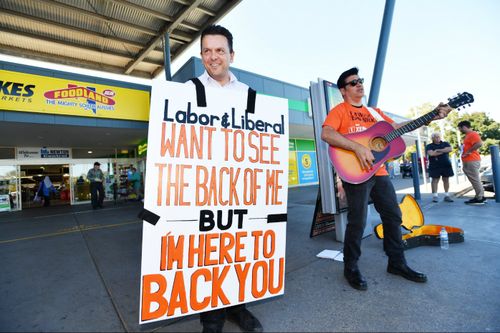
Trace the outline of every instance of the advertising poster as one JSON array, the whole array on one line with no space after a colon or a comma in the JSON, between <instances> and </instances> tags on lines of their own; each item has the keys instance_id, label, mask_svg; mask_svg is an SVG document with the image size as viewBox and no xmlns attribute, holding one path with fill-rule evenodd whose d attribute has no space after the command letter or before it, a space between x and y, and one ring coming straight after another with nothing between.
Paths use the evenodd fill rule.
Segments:
<instances>
[{"instance_id":1,"label":"advertising poster","mask_svg":"<svg viewBox=\"0 0 500 333\"><path fill-rule=\"evenodd\" d=\"M8 194L6 195L0 195L0 212L6 211L10 211L10 198Z\"/></svg>"},{"instance_id":2,"label":"advertising poster","mask_svg":"<svg viewBox=\"0 0 500 333\"><path fill-rule=\"evenodd\" d=\"M298 151L297 154L298 166L298 170L299 180L300 184L314 183L318 183L318 178L316 160L316 152L302 152Z\"/></svg>"},{"instance_id":3,"label":"advertising poster","mask_svg":"<svg viewBox=\"0 0 500 333\"><path fill-rule=\"evenodd\" d=\"M247 92L205 88L207 107L198 107L195 86L169 82L157 82L152 86L144 210L157 219L144 219L143 228L139 323L143 324L270 298L284 293L288 174L288 109L286 100L257 94L254 113L247 112Z\"/></svg>"}]
</instances>

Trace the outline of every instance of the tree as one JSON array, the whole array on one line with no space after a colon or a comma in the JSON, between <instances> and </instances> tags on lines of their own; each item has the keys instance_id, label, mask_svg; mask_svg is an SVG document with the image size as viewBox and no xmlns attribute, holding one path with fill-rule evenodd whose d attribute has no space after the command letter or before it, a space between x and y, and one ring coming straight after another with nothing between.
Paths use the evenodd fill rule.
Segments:
<instances>
[{"instance_id":1,"label":"tree","mask_svg":"<svg viewBox=\"0 0 500 333\"><path fill-rule=\"evenodd\" d=\"M422 139L430 142L430 135L434 132L444 132L443 140L448 141L453 149L452 154L458 154L460 146L463 141L464 135L460 134L457 127L458 123L465 120L469 121L473 129L479 133L483 141L483 145L480 149L480 154L485 155L489 155L489 146L500 144L500 124L490 117L484 112L479 112L467 113L453 110L445 119L432 122L428 127L428 131L421 131L421 133L428 133L429 137ZM425 103L421 105L410 109L406 117L415 119L433 110L435 106L430 103Z\"/></svg>"},{"instance_id":2,"label":"tree","mask_svg":"<svg viewBox=\"0 0 500 333\"><path fill-rule=\"evenodd\" d=\"M500 124L491 118L484 112L465 113L453 112L447 117L447 121L450 125L445 133L445 140L449 141L453 147L458 146L457 140L458 140L456 132L457 126L460 121L466 120L470 122L473 130L479 133L483 142L483 146L479 150L480 154L485 155L489 155L489 147L493 145L498 145L500 142ZM463 141L463 135L461 135L461 141Z\"/></svg>"}]
</instances>

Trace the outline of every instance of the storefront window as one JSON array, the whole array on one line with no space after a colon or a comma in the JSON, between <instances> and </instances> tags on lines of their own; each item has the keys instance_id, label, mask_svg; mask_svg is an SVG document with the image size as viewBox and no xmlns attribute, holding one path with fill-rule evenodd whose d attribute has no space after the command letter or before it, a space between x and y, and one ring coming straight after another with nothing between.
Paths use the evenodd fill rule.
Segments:
<instances>
[{"instance_id":1,"label":"storefront window","mask_svg":"<svg viewBox=\"0 0 500 333\"><path fill-rule=\"evenodd\" d=\"M116 175L117 181L117 186L116 190L117 200L134 200L138 199L138 194L140 193L135 193L132 183L129 181L130 175L132 171L131 168L134 167L138 170L139 174L141 174L140 170L135 159L117 159L114 165L114 170ZM142 176L139 188L142 189ZM141 190L138 191L141 192Z\"/></svg>"},{"instance_id":2,"label":"storefront window","mask_svg":"<svg viewBox=\"0 0 500 333\"><path fill-rule=\"evenodd\" d=\"M0 212L5 211L19 210L19 195L17 175L17 170L15 166L0 166Z\"/></svg>"}]
</instances>

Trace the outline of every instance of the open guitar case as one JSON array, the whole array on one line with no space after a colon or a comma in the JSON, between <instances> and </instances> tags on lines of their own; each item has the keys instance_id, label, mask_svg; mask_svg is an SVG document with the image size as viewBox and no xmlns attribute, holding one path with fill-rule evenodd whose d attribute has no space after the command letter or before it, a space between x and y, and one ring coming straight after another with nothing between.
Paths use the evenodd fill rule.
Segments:
<instances>
[{"instance_id":1,"label":"open guitar case","mask_svg":"<svg viewBox=\"0 0 500 333\"><path fill-rule=\"evenodd\" d=\"M464 242L464 233L462 229L450 226L436 225L424 225L424 216L419 205L412 195L406 194L399 205L402 213L402 227L410 232L402 235L404 250L424 245L440 246L440 230L444 227L448 234L449 243L459 243ZM379 239L383 239L383 225L380 223L374 227L375 234Z\"/></svg>"}]
</instances>

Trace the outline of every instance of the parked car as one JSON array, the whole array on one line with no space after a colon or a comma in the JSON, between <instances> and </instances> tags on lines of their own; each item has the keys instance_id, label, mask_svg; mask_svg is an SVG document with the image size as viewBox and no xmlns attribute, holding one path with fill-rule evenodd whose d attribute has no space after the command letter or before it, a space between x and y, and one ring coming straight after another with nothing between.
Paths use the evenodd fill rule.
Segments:
<instances>
[{"instance_id":1,"label":"parked car","mask_svg":"<svg viewBox=\"0 0 500 333\"><path fill-rule=\"evenodd\" d=\"M480 175L480 179L483 185L484 190L494 192L493 180L493 176L492 167L490 166L484 170Z\"/></svg>"}]
</instances>

